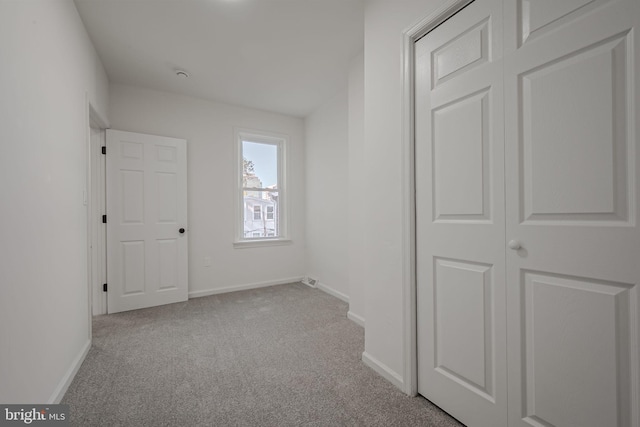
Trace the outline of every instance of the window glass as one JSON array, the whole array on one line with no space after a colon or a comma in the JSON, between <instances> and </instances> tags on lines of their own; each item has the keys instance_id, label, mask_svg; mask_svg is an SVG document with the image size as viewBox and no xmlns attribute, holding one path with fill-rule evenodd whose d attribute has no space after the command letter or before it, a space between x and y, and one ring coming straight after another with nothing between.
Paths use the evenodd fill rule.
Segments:
<instances>
[{"instance_id":1,"label":"window glass","mask_svg":"<svg viewBox=\"0 0 640 427\"><path fill-rule=\"evenodd\" d=\"M281 219L280 198L281 192L279 180L281 175L279 160L281 156L282 140L278 141L276 138L264 137L265 141L276 140L272 142L258 141L262 138L241 137L239 138L242 163L242 201L243 207L242 230L241 235L243 239L272 238L281 237L280 223Z\"/></svg>"}]
</instances>

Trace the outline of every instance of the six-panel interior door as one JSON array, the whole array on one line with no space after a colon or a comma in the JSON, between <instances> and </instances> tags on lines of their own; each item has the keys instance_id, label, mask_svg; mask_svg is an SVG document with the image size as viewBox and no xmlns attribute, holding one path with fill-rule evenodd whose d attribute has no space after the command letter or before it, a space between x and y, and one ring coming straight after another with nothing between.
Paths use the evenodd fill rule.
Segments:
<instances>
[{"instance_id":1,"label":"six-panel interior door","mask_svg":"<svg viewBox=\"0 0 640 427\"><path fill-rule=\"evenodd\" d=\"M187 273L187 179L186 140L112 130L107 130L107 256L108 312L112 313L182 301L186 301L188 296Z\"/></svg>"},{"instance_id":2,"label":"six-panel interior door","mask_svg":"<svg viewBox=\"0 0 640 427\"><path fill-rule=\"evenodd\" d=\"M505 2L505 86L507 238L513 248L507 251L509 426L541 426L612 427L639 426L638 285L640 278L640 233L637 222L639 196L638 91L640 87L638 53L640 42L638 35L639 2L635 0L523 0Z\"/></svg>"},{"instance_id":3,"label":"six-panel interior door","mask_svg":"<svg viewBox=\"0 0 640 427\"><path fill-rule=\"evenodd\" d=\"M417 275L418 391L464 423L476 427L501 427L507 424L506 367L504 152L502 50L502 0L477 0L415 43L416 73L416 187Z\"/></svg>"}]
</instances>

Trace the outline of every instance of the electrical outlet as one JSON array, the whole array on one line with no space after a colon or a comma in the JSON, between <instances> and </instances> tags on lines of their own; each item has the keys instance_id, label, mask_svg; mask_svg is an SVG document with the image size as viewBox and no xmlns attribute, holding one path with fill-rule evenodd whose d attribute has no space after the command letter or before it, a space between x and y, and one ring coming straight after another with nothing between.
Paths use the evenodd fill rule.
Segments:
<instances>
[{"instance_id":1,"label":"electrical outlet","mask_svg":"<svg viewBox=\"0 0 640 427\"><path fill-rule=\"evenodd\" d=\"M316 279L309 277L308 280L309 285L314 286L316 285L317 281Z\"/></svg>"}]
</instances>

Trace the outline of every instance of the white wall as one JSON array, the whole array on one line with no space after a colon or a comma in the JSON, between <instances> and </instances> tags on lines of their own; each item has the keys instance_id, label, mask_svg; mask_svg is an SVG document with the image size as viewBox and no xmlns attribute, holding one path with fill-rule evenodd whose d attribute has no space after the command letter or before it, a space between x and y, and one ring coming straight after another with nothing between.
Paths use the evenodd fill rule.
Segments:
<instances>
[{"instance_id":1,"label":"white wall","mask_svg":"<svg viewBox=\"0 0 640 427\"><path fill-rule=\"evenodd\" d=\"M305 273L304 124L301 119L283 115L211 102L194 98L122 85L111 85L110 90L110 116L112 128L121 130L187 139L188 171L189 266L189 297L201 296L266 284L281 283L302 278ZM288 199L290 210L290 236L294 242L290 245L237 249L233 247L235 232L235 149L234 126L289 135L289 162ZM205 268L204 259L210 257L213 265Z\"/></svg>"},{"instance_id":2,"label":"white wall","mask_svg":"<svg viewBox=\"0 0 640 427\"><path fill-rule=\"evenodd\" d=\"M364 151L364 52L352 60L350 66L348 94L348 165L349 215L348 219L349 235L348 256L349 260L348 272L349 282L349 318L364 326L365 298L364 265L364 238L365 234L364 221L364 215L366 215L364 190L366 185L363 159Z\"/></svg>"},{"instance_id":3,"label":"white wall","mask_svg":"<svg viewBox=\"0 0 640 427\"><path fill-rule=\"evenodd\" d=\"M0 403L43 403L56 401L66 389L67 383L90 345L89 290L87 271L87 209L83 202L83 192L86 188L88 120L87 95L96 110L105 118L107 110L108 84L106 75L71 0L2 0L0 4L0 118L0 240Z\"/></svg>"},{"instance_id":4,"label":"white wall","mask_svg":"<svg viewBox=\"0 0 640 427\"><path fill-rule=\"evenodd\" d=\"M348 208L349 204L348 184L348 92L346 87L305 119L306 135L306 192L307 214L307 274L320 282L319 287L345 300L349 300L349 250Z\"/></svg>"},{"instance_id":5,"label":"white wall","mask_svg":"<svg viewBox=\"0 0 640 427\"><path fill-rule=\"evenodd\" d=\"M365 257L366 299L365 316L366 320L364 360L399 387L404 388L406 363L403 345L403 282L407 279L403 273L405 254L403 249L407 244L403 236L403 226L409 218L403 207L403 156L401 111L402 103L401 59L403 31L417 23L443 4L444 0L368 0L365 9L365 141L364 150L366 194L365 207L369 213L365 220Z\"/></svg>"},{"instance_id":6,"label":"white wall","mask_svg":"<svg viewBox=\"0 0 640 427\"><path fill-rule=\"evenodd\" d=\"M364 265L364 216L368 213L363 209L364 199L363 153L364 135L364 52L351 61L347 87L329 100L306 118L307 220L307 275L318 280L320 288L349 302L348 318L364 326L365 290L363 275Z\"/></svg>"}]
</instances>

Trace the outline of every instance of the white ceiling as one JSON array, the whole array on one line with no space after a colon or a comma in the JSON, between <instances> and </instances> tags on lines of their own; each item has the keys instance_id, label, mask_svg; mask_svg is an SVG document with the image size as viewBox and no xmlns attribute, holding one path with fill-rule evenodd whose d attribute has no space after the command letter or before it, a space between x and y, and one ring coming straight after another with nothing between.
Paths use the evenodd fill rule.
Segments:
<instances>
[{"instance_id":1,"label":"white ceiling","mask_svg":"<svg viewBox=\"0 0 640 427\"><path fill-rule=\"evenodd\" d=\"M305 117L346 85L349 61L363 50L363 0L75 0L78 10L112 83L128 84L301 117ZM175 69L184 69L191 75L187 80L176 76Z\"/></svg>"}]
</instances>

